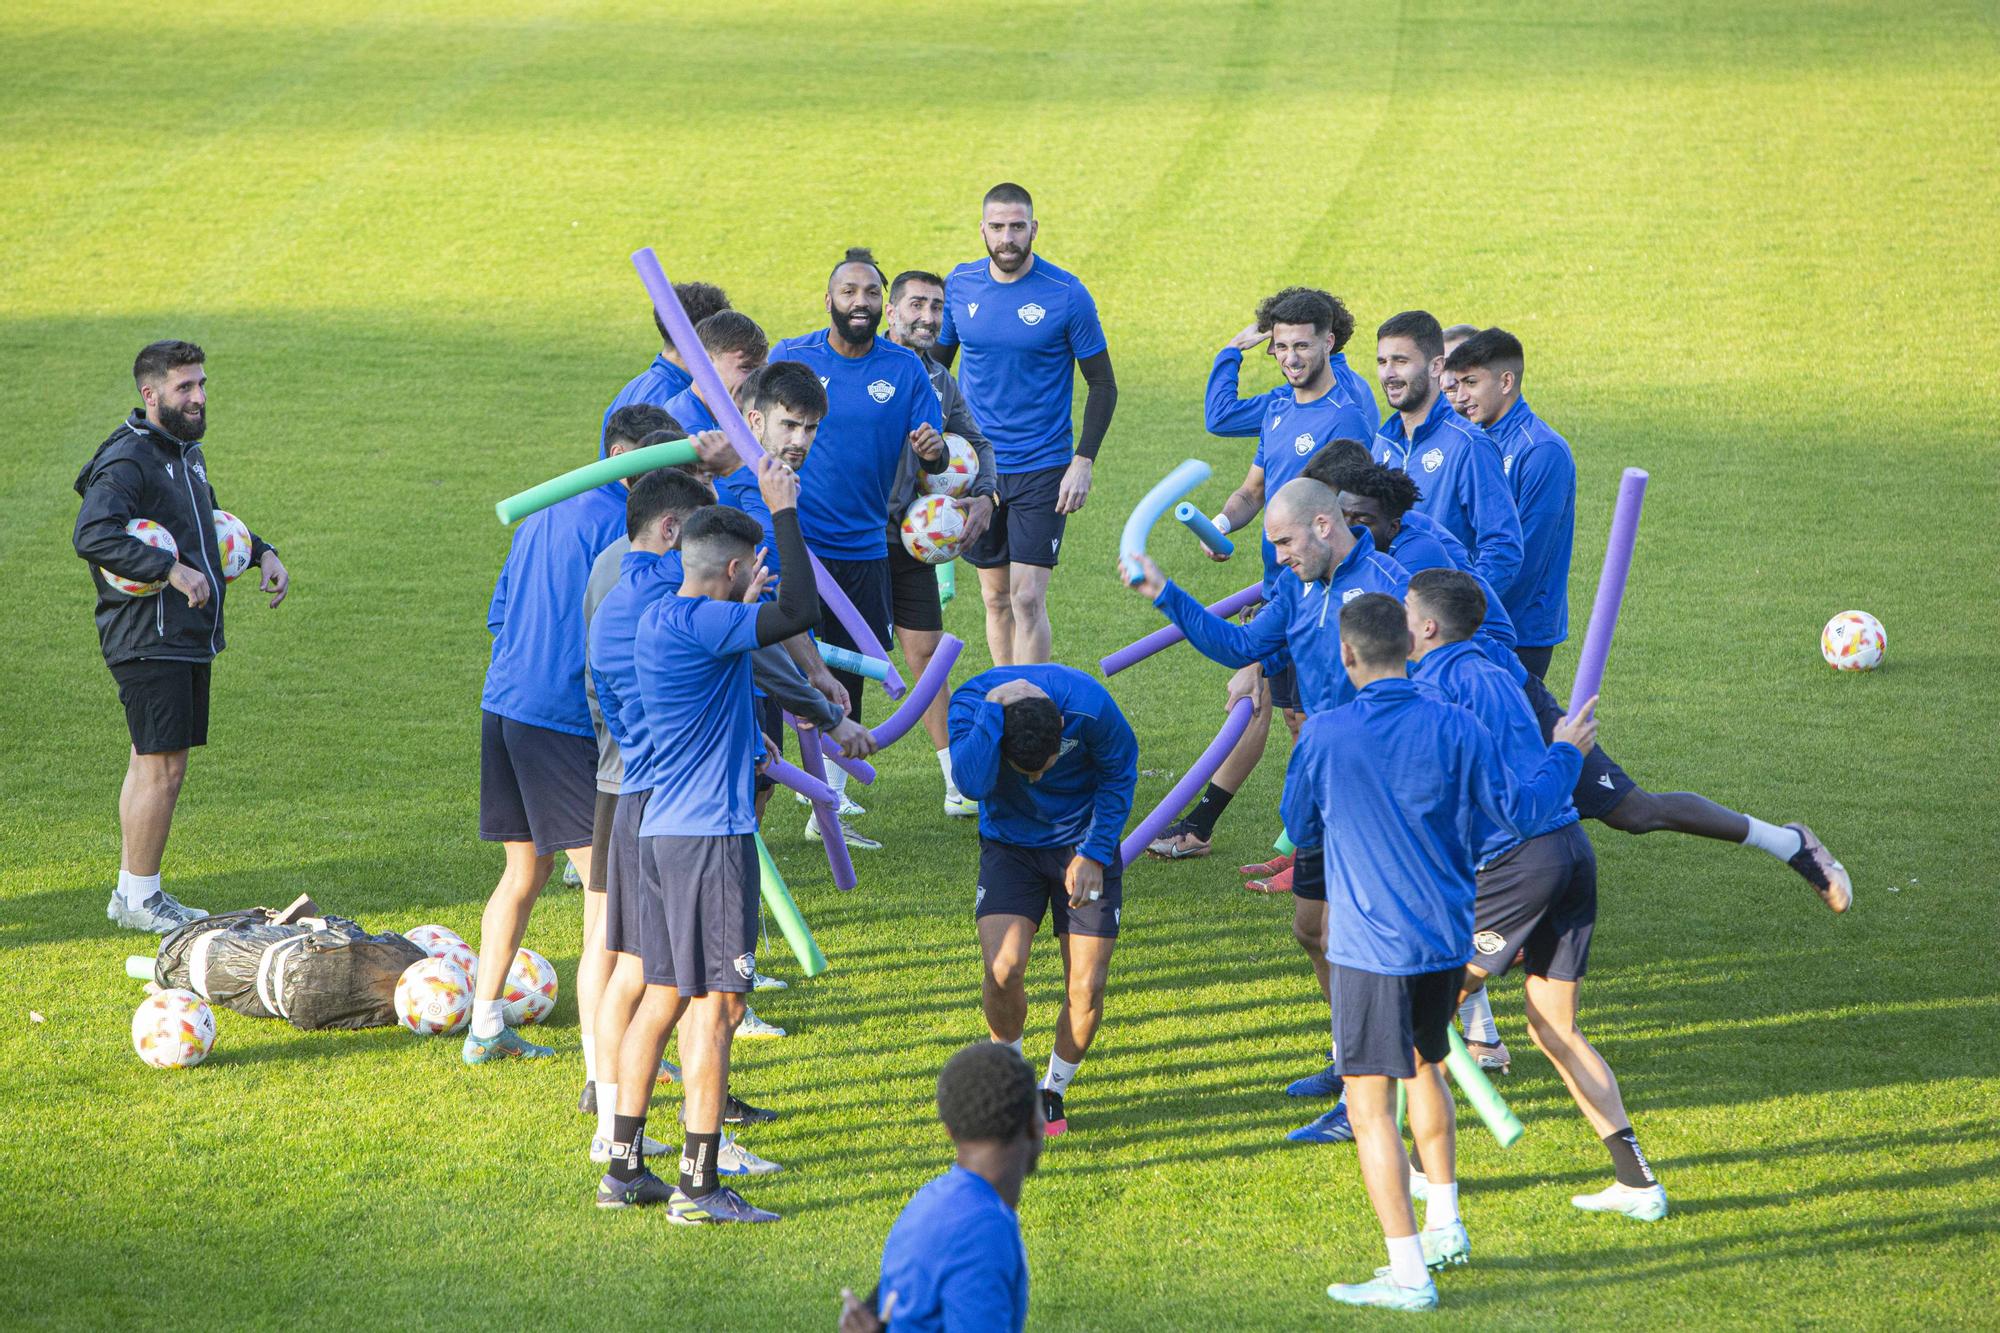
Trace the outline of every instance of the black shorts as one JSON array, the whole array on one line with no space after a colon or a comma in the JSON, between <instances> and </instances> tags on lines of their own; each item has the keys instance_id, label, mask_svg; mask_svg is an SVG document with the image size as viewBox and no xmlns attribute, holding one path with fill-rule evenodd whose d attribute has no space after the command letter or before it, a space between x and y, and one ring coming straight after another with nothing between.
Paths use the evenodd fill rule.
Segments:
<instances>
[{"instance_id":1,"label":"black shorts","mask_svg":"<svg viewBox=\"0 0 2000 1333\"><path fill-rule=\"evenodd\" d=\"M982 837L978 886L975 902L975 918L999 914L1027 917L1039 926L1045 914L1053 916L1053 934L1117 938L1122 910L1122 865L1105 867L1101 898L1071 909L1064 877L1076 849L1072 847L1026 848Z\"/></svg>"},{"instance_id":2,"label":"black shorts","mask_svg":"<svg viewBox=\"0 0 2000 1333\"><path fill-rule=\"evenodd\" d=\"M756 707L758 720L764 735L777 745L777 757L783 758L786 729L783 716L784 710L778 700L767 695L757 699ZM777 785L774 781L760 771L756 776L754 788L757 793L762 793Z\"/></svg>"},{"instance_id":3,"label":"black shorts","mask_svg":"<svg viewBox=\"0 0 2000 1333\"><path fill-rule=\"evenodd\" d=\"M1573 982L1584 977L1596 913L1596 864L1593 848L1579 825L1574 823L1523 842L1477 872L1473 964L1492 977L1506 973L1517 951L1524 950L1526 974Z\"/></svg>"},{"instance_id":4,"label":"black shorts","mask_svg":"<svg viewBox=\"0 0 2000 1333\"><path fill-rule=\"evenodd\" d=\"M606 873L605 944L608 951L636 956L645 964L644 975L647 984L673 985L671 950L666 926L664 902L652 862L644 853L639 831L651 792L641 790L618 797L608 853ZM649 958L664 960L656 966Z\"/></svg>"},{"instance_id":5,"label":"black shorts","mask_svg":"<svg viewBox=\"0 0 2000 1333\"><path fill-rule=\"evenodd\" d=\"M1555 646L1530 647L1517 645L1514 651L1518 659L1531 676L1541 679L1545 679L1551 664Z\"/></svg>"},{"instance_id":6,"label":"black shorts","mask_svg":"<svg viewBox=\"0 0 2000 1333\"><path fill-rule=\"evenodd\" d=\"M891 528L887 544L887 557L891 582L892 622L896 628L918 631L941 632L943 628L942 607L938 585L937 567L914 559L902 545L899 528Z\"/></svg>"},{"instance_id":7,"label":"black shorts","mask_svg":"<svg viewBox=\"0 0 2000 1333\"><path fill-rule=\"evenodd\" d=\"M1572 799L1582 818L1602 820L1638 785L1598 744L1584 758L1581 774L1573 790ZM1524 689L1535 712L1545 743L1552 738L1554 727L1563 717L1563 708L1547 688L1542 679L1531 672Z\"/></svg>"},{"instance_id":8,"label":"black shorts","mask_svg":"<svg viewBox=\"0 0 2000 1333\"><path fill-rule=\"evenodd\" d=\"M984 569L1016 564L1053 568L1057 564L1067 516L1055 511L1061 483L1067 464L1029 472L999 474L997 504L989 528L973 543L962 549L961 556L971 566Z\"/></svg>"},{"instance_id":9,"label":"black shorts","mask_svg":"<svg viewBox=\"0 0 2000 1333\"><path fill-rule=\"evenodd\" d=\"M1377 974L1334 964L1332 968L1332 1004L1337 1073L1344 1077L1377 1075L1406 1080L1415 1076L1413 1050L1429 1063L1442 1062L1449 1049L1449 1028L1458 1008L1464 970L1462 966L1429 973L1403 976Z\"/></svg>"},{"instance_id":10,"label":"black shorts","mask_svg":"<svg viewBox=\"0 0 2000 1333\"><path fill-rule=\"evenodd\" d=\"M753 989L758 938L760 865L753 834L705 836L657 836L641 838L643 853L650 865L662 907L665 941L641 940L640 950L649 983L658 971L686 996L697 997L712 993L748 993Z\"/></svg>"},{"instance_id":11,"label":"black shorts","mask_svg":"<svg viewBox=\"0 0 2000 1333\"><path fill-rule=\"evenodd\" d=\"M1324 854L1324 847L1296 848L1293 865L1292 893L1299 898L1323 903L1327 901Z\"/></svg>"},{"instance_id":12,"label":"black shorts","mask_svg":"<svg viewBox=\"0 0 2000 1333\"><path fill-rule=\"evenodd\" d=\"M590 872L584 886L586 891L602 893L607 891L607 869L608 853L617 808L620 798L617 792L606 792L600 789L596 794L594 807L592 849Z\"/></svg>"},{"instance_id":13,"label":"black shorts","mask_svg":"<svg viewBox=\"0 0 2000 1333\"><path fill-rule=\"evenodd\" d=\"M485 841L533 842L538 855L593 846L597 758L594 739L539 727L482 710L479 837Z\"/></svg>"},{"instance_id":14,"label":"black shorts","mask_svg":"<svg viewBox=\"0 0 2000 1333\"><path fill-rule=\"evenodd\" d=\"M205 745L207 737L212 663L146 659L122 662L109 668L117 685L134 751L141 754L170 753Z\"/></svg>"},{"instance_id":15,"label":"black shorts","mask_svg":"<svg viewBox=\"0 0 2000 1333\"><path fill-rule=\"evenodd\" d=\"M1295 666L1288 665L1276 675L1268 677L1273 707L1286 712L1302 712Z\"/></svg>"},{"instance_id":16,"label":"black shorts","mask_svg":"<svg viewBox=\"0 0 2000 1333\"><path fill-rule=\"evenodd\" d=\"M823 558L821 562L887 651L891 640L890 625L892 599L890 566L886 551L881 558L854 560ZM854 641L829 607L825 609L816 633L824 641L859 652L867 651ZM858 723L861 719L864 688L871 682L853 673L834 671L834 676L849 693L851 706L849 713Z\"/></svg>"}]
</instances>

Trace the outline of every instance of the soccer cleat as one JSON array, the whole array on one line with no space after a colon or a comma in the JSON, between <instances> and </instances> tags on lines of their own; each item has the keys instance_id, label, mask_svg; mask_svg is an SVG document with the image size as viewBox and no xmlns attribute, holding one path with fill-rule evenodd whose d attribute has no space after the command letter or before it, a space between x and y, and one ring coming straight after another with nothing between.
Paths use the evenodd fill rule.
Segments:
<instances>
[{"instance_id":1,"label":"soccer cleat","mask_svg":"<svg viewBox=\"0 0 2000 1333\"><path fill-rule=\"evenodd\" d=\"M724 1186L698 1198L691 1198L676 1186L669 1201L668 1220L676 1225L695 1225L737 1223L766 1223L780 1220L780 1214L752 1207L730 1187Z\"/></svg>"},{"instance_id":2,"label":"soccer cleat","mask_svg":"<svg viewBox=\"0 0 2000 1333\"><path fill-rule=\"evenodd\" d=\"M593 1117L597 1115L598 1107L595 1082L587 1079L583 1087L579 1102L578 1109L580 1113Z\"/></svg>"},{"instance_id":3,"label":"soccer cleat","mask_svg":"<svg viewBox=\"0 0 2000 1333\"><path fill-rule=\"evenodd\" d=\"M1419 1236L1426 1267L1433 1271L1441 1271L1447 1266L1468 1264L1470 1257L1469 1237L1461 1221L1445 1227L1420 1231ZM1374 1270L1376 1278L1389 1278L1393 1269L1385 1265Z\"/></svg>"},{"instance_id":4,"label":"soccer cleat","mask_svg":"<svg viewBox=\"0 0 2000 1333\"><path fill-rule=\"evenodd\" d=\"M663 1058L660 1062L656 1074L656 1083L670 1083L679 1082L681 1078L681 1071L679 1067Z\"/></svg>"},{"instance_id":5,"label":"soccer cleat","mask_svg":"<svg viewBox=\"0 0 2000 1333\"><path fill-rule=\"evenodd\" d=\"M1305 1126L1289 1132L1286 1136L1288 1141L1302 1143L1336 1144L1353 1141L1354 1136L1343 1101Z\"/></svg>"},{"instance_id":6,"label":"soccer cleat","mask_svg":"<svg viewBox=\"0 0 2000 1333\"><path fill-rule=\"evenodd\" d=\"M882 849L883 843L860 833L843 817L840 826L845 844L851 850L873 851ZM823 840L816 816L809 816L805 831L807 836L815 840Z\"/></svg>"},{"instance_id":7,"label":"soccer cleat","mask_svg":"<svg viewBox=\"0 0 2000 1333\"><path fill-rule=\"evenodd\" d=\"M772 990L785 990L789 988L788 983L781 979L758 972L753 973L753 990L757 991Z\"/></svg>"},{"instance_id":8,"label":"soccer cleat","mask_svg":"<svg viewBox=\"0 0 2000 1333\"><path fill-rule=\"evenodd\" d=\"M1331 1284L1326 1290L1329 1297L1344 1304L1417 1312L1431 1311L1437 1308L1438 1298L1435 1283L1428 1280L1420 1287L1404 1287L1383 1273L1368 1282L1356 1284Z\"/></svg>"},{"instance_id":9,"label":"soccer cleat","mask_svg":"<svg viewBox=\"0 0 2000 1333\"><path fill-rule=\"evenodd\" d=\"M210 913L183 905L163 890L157 890L136 907L127 904L121 894L114 890L107 905L106 916L112 922L122 928L164 935L190 922L206 918Z\"/></svg>"},{"instance_id":10,"label":"soccer cleat","mask_svg":"<svg viewBox=\"0 0 2000 1333\"><path fill-rule=\"evenodd\" d=\"M1273 875L1291 867L1294 862L1294 854L1284 853L1275 856L1268 862L1239 866L1238 872L1248 877L1265 877Z\"/></svg>"},{"instance_id":11,"label":"soccer cleat","mask_svg":"<svg viewBox=\"0 0 2000 1333\"><path fill-rule=\"evenodd\" d=\"M1638 1188L1615 1183L1597 1194L1572 1196L1572 1206L1587 1212L1606 1212L1619 1213L1634 1220L1651 1222L1663 1219L1668 1213L1668 1199L1663 1186L1657 1183L1648 1187Z\"/></svg>"},{"instance_id":12,"label":"soccer cleat","mask_svg":"<svg viewBox=\"0 0 2000 1333\"><path fill-rule=\"evenodd\" d=\"M944 811L948 816L956 818L976 818L979 813L979 803L956 792L948 792L945 796L943 804Z\"/></svg>"},{"instance_id":13,"label":"soccer cleat","mask_svg":"<svg viewBox=\"0 0 2000 1333\"><path fill-rule=\"evenodd\" d=\"M569 887L578 887L582 885L582 877L575 863L566 856L562 880L563 884Z\"/></svg>"},{"instance_id":14,"label":"soccer cleat","mask_svg":"<svg viewBox=\"0 0 2000 1333\"><path fill-rule=\"evenodd\" d=\"M739 1143L732 1134L724 1133L721 1138L716 1161L716 1169L719 1174L727 1176L760 1176L776 1174L783 1170L780 1165L762 1158Z\"/></svg>"},{"instance_id":15,"label":"soccer cleat","mask_svg":"<svg viewBox=\"0 0 2000 1333\"><path fill-rule=\"evenodd\" d=\"M1046 1123L1045 1134L1048 1138L1066 1133L1067 1123L1063 1095L1045 1087L1041 1092L1042 1104Z\"/></svg>"},{"instance_id":16,"label":"soccer cleat","mask_svg":"<svg viewBox=\"0 0 2000 1333\"><path fill-rule=\"evenodd\" d=\"M1290 893L1292 889L1294 869L1289 863L1265 877L1246 880L1243 886L1246 891L1267 894L1281 894Z\"/></svg>"},{"instance_id":17,"label":"soccer cleat","mask_svg":"<svg viewBox=\"0 0 2000 1333\"><path fill-rule=\"evenodd\" d=\"M737 1037L754 1038L781 1038L787 1035L785 1029L761 1019L746 1005L744 1017L736 1030Z\"/></svg>"},{"instance_id":18,"label":"soccer cleat","mask_svg":"<svg viewBox=\"0 0 2000 1333\"><path fill-rule=\"evenodd\" d=\"M1290 1082L1284 1089L1285 1095L1298 1098L1338 1098L1344 1088L1344 1080L1336 1073L1334 1063L1329 1061L1322 1070L1314 1074Z\"/></svg>"},{"instance_id":19,"label":"soccer cleat","mask_svg":"<svg viewBox=\"0 0 2000 1333\"><path fill-rule=\"evenodd\" d=\"M1504 1074L1510 1071L1511 1056L1503 1041L1491 1043L1467 1041L1467 1050L1476 1060L1481 1069L1498 1071Z\"/></svg>"},{"instance_id":20,"label":"soccer cleat","mask_svg":"<svg viewBox=\"0 0 2000 1333\"><path fill-rule=\"evenodd\" d=\"M1212 854L1212 840L1197 835L1184 820L1169 826L1162 834L1147 845L1147 854L1159 859L1171 860L1204 858Z\"/></svg>"},{"instance_id":21,"label":"soccer cleat","mask_svg":"<svg viewBox=\"0 0 2000 1333\"><path fill-rule=\"evenodd\" d=\"M725 1125L741 1126L773 1122L779 1117L777 1112L753 1106L743 1101L732 1092L726 1095L722 1118Z\"/></svg>"},{"instance_id":22,"label":"soccer cleat","mask_svg":"<svg viewBox=\"0 0 2000 1333\"><path fill-rule=\"evenodd\" d=\"M468 1033L462 1049L462 1060L470 1066L497 1060L513 1058L534 1059L551 1057L554 1053L553 1049L531 1043L518 1036L514 1031L503 1027L502 1031L494 1037L480 1038Z\"/></svg>"},{"instance_id":23,"label":"soccer cleat","mask_svg":"<svg viewBox=\"0 0 2000 1333\"><path fill-rule=\"evenodd\" d=\"M1847 910L1852 900L1852 888L1849 874L1811 830L1802 823L1789 823L1785 827L1798 833L1802 841L1801 849L1789 859L1787 864L1810 883L1828 907L1837 914Z\"/></svg>"},{"instance_id":24,"label":"soccer cleat","mask_svg":"<svg viewBox=\"0 0 2000 1333\"><path fill-rule=\"evenodd\" d=\"M843 790L839 793L841 801L837 814L844 819L868 813L866 809ZM803 793L794 792L795 799L802 805L811 805L813 801Z\"/></svg>"},{"instance_id":25,"label":"soccer cleat","mask_svg":"<svg viewBox=\"0 0 2000 1333\"><path fill-rule=\"evenodd\" d=\"M612 1209L668 1203L678 1192L674 1187L650 1171L643 1171L639 1176L629 1181L619 1181L607 1172L599 1181L596 1194L596 1207L603 1209Z\"/></svg>"},{"instance_id":26,"label":"soccer cleat","mask_svg":"<svg viewBox=\"0 0 2000 1333\"><path fill-rule=\"evenodd\" d=\"M611 1144L609 1140L599 1135L593 1135L590 1146L589 1160L594 1163L603 1164L612 1161ZM671 1146L662 1144L646 1135L642 1141L641 1151L644 1157L658 1157L666 1154L671 1150Z\"/></svg>"}]
</instances>

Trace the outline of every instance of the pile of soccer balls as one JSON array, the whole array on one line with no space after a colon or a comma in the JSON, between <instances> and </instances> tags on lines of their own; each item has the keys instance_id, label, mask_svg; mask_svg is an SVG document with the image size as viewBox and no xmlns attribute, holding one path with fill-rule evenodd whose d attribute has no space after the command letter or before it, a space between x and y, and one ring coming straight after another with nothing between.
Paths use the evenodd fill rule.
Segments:
<instances>
[{"instance_id":1,"label":"pile of soccer balls","mask_svg":"<svg viewBox=\"0 0 2000 1333\"><path fill-rule=\"evenodd\" d=\"M245 523L233 514L219 509L212 511L225 582L232 582L249 569L251 557L251 534ZM178 559L180 554L175 540L165 526L151 519L134 518L127 521L125 528L127 534L154 548L164 550ZM166 579L142 584L100 568L100 573L111 587L132 597L153 596L166 586Z\"/></svg>"},{"instance_id":2,"label":"pile of soccer balls","mask_svg":"<svg viewBox=\"0 0 2000 1333\"><path fill-rule=\"evenodd\" d=\"M397 983L393 1002L400 1022L414 1034L428 1036L457 1032L470 1020L478 960L463 938L440 925L423 925L404 934L430 956L406 969ZM509 1027L526 1027L543 1020L552 1011L559 991L554 966L539 953L522 947L515 956L502 990L503 1016Z\"/></svg>"}]
</instances>

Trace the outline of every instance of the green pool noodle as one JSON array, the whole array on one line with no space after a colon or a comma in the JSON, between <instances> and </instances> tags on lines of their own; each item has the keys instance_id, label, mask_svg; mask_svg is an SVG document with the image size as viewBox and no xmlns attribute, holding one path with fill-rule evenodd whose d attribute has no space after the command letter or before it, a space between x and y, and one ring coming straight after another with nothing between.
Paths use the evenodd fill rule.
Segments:
<instances>
[{"instance_id":1,"label":"green pool noodle","mask_svg":"<svg viewBox=\"0 0 2000 1333\"><path fill-rule=\"evenodd\" d=\"M1395 1114L1396 1126L1399 1134L1403 1131L1405 1123L1407 1107L1407 1087L1405 1081L1398 1079L1396 1083L1396 1109Z\"/></svg>"},{"instance_id":2,"label":"green pool noodle","mask_svg":"<svg viewBox=\"0 0 2000 1333\"><path fill-rule=\"evenodd\" d=\"M1295 854L1296 848L1288 833L1281 831L1280 837L1274 844L1274 850L1281 855L1290 855Z\"/></svg>"},{"instance_id":3,"label":"green pool noodle","mask_svg":"<svg viewBox=\"0 0 2000 1333\"><path fill-rule=\"evenodd\" d=\"M513 523L540 510L613 481L622 480L650 470L693 462L697 458L692 442L682 440L631 450L587 464L498 502L494 508L502 525Z\"/></svg>"},{"instance_id":4,"label":"green pool noodle","mask_svg":"<svg viewBox=\"0 0 2000 1333\"><path fill-rule=\"evenodd\" d=\"M1502 1098L1470 1052L1457 1028L1449 1028L1450 1049L1445 1062L1450 1073L1474 1109L1503 1148L1510 1147L1524 1135L1524 1127Z\"/></svg>"},{"instance_id":5,"label":"green pool noodle","mask_svg":"<svg viewBox=\"0 0 2000 1333\"><path fill-rule=\"evenodd\" d=\"M811 978L824 973L830 966L798 909L761 835L757 834L755 838L761 868L760 887L763 900L777 920L782 934L803 967L806 977Z\"/></svg>"},{"instance_id":6,"label":"green pool noodle","mask_svg":"<svg viewBox=\"0 0 2000 1333\"><path fill-rule=\"evenodd\" d=\"M937 582L941 605L950 603L955 598L955 561L948 561L937 569Z\"/></svg>"}]
</instances>

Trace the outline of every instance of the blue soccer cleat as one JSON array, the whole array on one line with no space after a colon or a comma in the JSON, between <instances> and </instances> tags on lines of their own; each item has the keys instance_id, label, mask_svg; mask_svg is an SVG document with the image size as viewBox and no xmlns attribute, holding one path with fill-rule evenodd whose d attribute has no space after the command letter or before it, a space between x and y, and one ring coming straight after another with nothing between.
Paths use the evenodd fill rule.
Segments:
<instances>
[{"instance_id":1,"label":"blue soccer cleat","mask_svg":"<svg viewBox=\"0 0 2000 1333\"><path fill-rule=\"evenodd\" d=\"M1435 1283L1428 1280L1420 1287L1404 1287L1386 1276L1378 1276L1369 1282L1354 1284L1332 1284L1326 1290L1329 1297L1344 1304L1417 1312L1431 1311L1437 1308L1438 1298Z\"/></svg>"},{"instance_id":2,"label":"blue soccer cleat","mask_svg":"<svg viewBox=\"0 0 2000 1333\"><path fill-rule=\"evenodd\" d=\"M1669 1210L1667 1196L1663 1186L1656 1184L1641 1189L1615 1183L1597 1194L1572 1196L1572 1205L1584 1212L1617 1212L1636 1221L1653 1222L1665 1218Z\"/></svg>"},{"instance_id":3,"label":"blue soccer cleat","mask_svg":"<svg viewBox=\"0 0 2000 1333\"><path fill-rule=\"evenodd\" d=\"M513 1058L534 1059L552 1057L553 1049L527 1042L510 1029L503 1028L499 1034L490 1038L481 1038L468 1034L462 1049L462 1060L470 1066L496 1060Z\"/></svg>"},{"instance_id":4,"label":"blue soccer cleat","mask_svg":"<svg viewBox=\"0 0 2000 1333\"><path fill-rule=\"evenodd\" d=\"M1284 1089L1286 1096L1302 1098L1338 1098L1344 1089L1344 1081L1335 1071L1335 1065L1330 1061L1320 1072L1289 1083Z\"/></svg>"},{"instance_id":5,"label":"blue soccer cleat","mask_svg":"<svg viewBox=\"0 0 2000 1333\"><path fill-rule=\"evenodd\" d=\"M669 1202L668 1221L678 1225L701 1225L735 1223L766 1223L780 1220L780 1215L748 1204L730 1187L724 1186L697 1199L691 1198L676 1186Z\"/></svg>"},{"instance_id":6,"label":"blue soccer cleat","mask_svg":"<svg viewBox=\"0 0 2000 1333\"><path fill-rule=\"evenodd\" d=\"M1329 1144L1351 1142L1354 1136L1343 1101L1305 1126L1289 1132L1285 1137L1291 1142Z\"/></svg>"},{"instance_id":7,"label":"blue soccer cleat","mask_svg":"<svg viewBox=\"0 0 2000 1333\"><path fill-rule=\"evenodd\" d=\"M645 1171L631 1181L620 1181L608 1173L601 1178L596 1191L596 1206L601 1209L617 1209L629 1207L655 1205L669 1202L676 1192L675 1188L650 1171Z\"/></svg>"}]
</instances>

